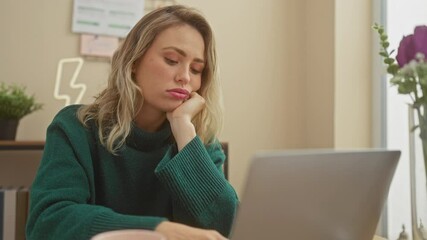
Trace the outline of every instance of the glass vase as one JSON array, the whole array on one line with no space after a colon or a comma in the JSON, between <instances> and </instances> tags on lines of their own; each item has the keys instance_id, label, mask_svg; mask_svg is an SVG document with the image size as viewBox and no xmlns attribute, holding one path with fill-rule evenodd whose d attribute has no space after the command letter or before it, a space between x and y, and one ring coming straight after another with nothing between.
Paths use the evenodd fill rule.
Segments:
<instances>
[{"instance_id":1,"label":"glass vase","mask_svg":"<svg viewBox=\"0 0 427 240\"><path fill-rule=\"evenodd\" d=\"M411 198L411 212L412 230L413 240L427 240L427 232L425 227L427 223L427 168L426 164L427 160L427 122L425 119L423 106L416 108L415 109L411 104L408 109L409 131L410 176Z\"/></svg>"}]
</instances>

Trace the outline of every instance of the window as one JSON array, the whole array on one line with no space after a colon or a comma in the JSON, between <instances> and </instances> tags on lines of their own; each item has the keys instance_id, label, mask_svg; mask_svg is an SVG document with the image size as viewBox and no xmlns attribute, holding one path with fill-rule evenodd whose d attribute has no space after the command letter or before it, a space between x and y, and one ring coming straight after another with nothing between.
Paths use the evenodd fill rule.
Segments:
<instances>
[{"instance_id":1,"label":"window","mask_svg":"<svg viewBox=\"0 0 427 240\"><path fill-rule=\"evenodd\" d=\"M374 66L374 79L378 80L383 79L382 84L374 84L374 99L380 99L383 95L384 104L382 108L374 105L374 125L381 130L375 132L377 141L374 141L378 147L386 147L390 149L399 149L403 152L391 186L385 216L385 226L388 239L397 239L402 229L402 224L405 224L407 233L411 236L411 223L409 157L409 139L408 108L406 103L412 102L407 95L398 95L395 87L391 87L386 74L381 70L382 66L378 64L378 66ZM374 6L375 18L385 25L390 42L390 49L397 49L400 41L404 35L412 34L415 26L420 25L427 25L427 0L381 0L381 5L379 8ZM381 114L376 113L375 110L381 110ZM424 226L427 226L427 222L424 222Z\"/></svg>"}]
</instances>

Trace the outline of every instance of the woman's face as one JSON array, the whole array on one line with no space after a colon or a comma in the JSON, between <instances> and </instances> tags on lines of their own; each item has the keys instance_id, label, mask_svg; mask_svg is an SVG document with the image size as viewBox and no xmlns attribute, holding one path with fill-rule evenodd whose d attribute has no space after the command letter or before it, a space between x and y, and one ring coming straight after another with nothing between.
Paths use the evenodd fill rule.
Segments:
<instances>
[{"instance_id":1,"label":"woman's face","mask_svg":"<svg viewBox=\"0 0 427 240\"><path fill-rule=\"evenodd\" d=\"M194 28L185 24L168 28L157 35L152 44L142 58L142 59L135 63L135 69L134 71L136 82L141 89L144 98L144 102L140 112L149 113L162 114L172 111L182 104L188 97L189 93L200 90L201 84L201 78L205 63L204 54L204 43L203 38L199 32Z\"/></svg>"}]
</instances>

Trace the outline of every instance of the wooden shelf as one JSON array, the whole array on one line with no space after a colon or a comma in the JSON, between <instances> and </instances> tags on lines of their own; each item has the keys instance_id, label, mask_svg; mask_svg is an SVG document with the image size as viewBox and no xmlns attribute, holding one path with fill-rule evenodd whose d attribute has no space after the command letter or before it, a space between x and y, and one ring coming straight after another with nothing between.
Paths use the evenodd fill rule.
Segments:
<instances>
[{"instance_id":1,"label":"wooden shelf","mask_svg":"<svg viewBox=\"0 0 427 240\"><path fill-rule=\"evenodd\" d=\"M45 142L43 141L0 141L0 186L6 187L10 186L15 187L30 187L34 178L41 160Z\"/></svg>"},{"instance_id":2,"label":"wooden shelf","mask_svg":"<svg viewBox=\"0 0 427 240\"><path fill-rule=\"evenodd\" d=\"M43 141L0 141L0 150L43 150L45 142Z\"/></svg>"}]
</instances>

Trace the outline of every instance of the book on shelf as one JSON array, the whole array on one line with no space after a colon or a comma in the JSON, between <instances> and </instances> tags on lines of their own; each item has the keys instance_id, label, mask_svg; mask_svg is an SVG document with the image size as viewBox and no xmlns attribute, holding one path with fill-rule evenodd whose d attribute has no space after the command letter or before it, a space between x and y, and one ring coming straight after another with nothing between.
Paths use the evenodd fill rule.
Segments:
<instances>
[{"instance_id":1,"label":"book on shelf","mask_svg":"<svg viewBox=\"0 0 427 240\"><path fill-rule=\"evenodd\" d=\"M5 188L0 188L0 240L25 240L25 227L27 219L28 214L29 202L29 189L22 187L9 187Z\"/></svg>"},{"instance_id":2,"label":"book on shelf","mask_svg":"<svg viewBox=\"0 0 427 240\"><path fill-rule=\"evenodd\" d=\"M21 188L17 190L16 209L16 216L15 235L15 239L18 240L25 240L25 228L29 210L29 189L27 188Z\"/></svg>"},{"instance_id":3,"label":"book on shelf","mask_svg":"<svg viewBox=\"0 0 427 240\"><path fill-rule=\"evenodd\" d=\"M17 191L15 188L11 187L6 189L5 188L4 197L4 214L3 235L3 239L6 240L11 240L15 239L15 235L16 215L16 196Z\"/></svg>"},{"instance_id":4,"label":"book on shelf","mask_svg":"<svg viewBox=\"0 0 427 240\"><path fill-rule=\"evenodd\" d=\"M0 239L3 240L3 217L4 213L3 215L4 209L4 192L2 187L0 185Z\"/></svg>"}]
</instances>

